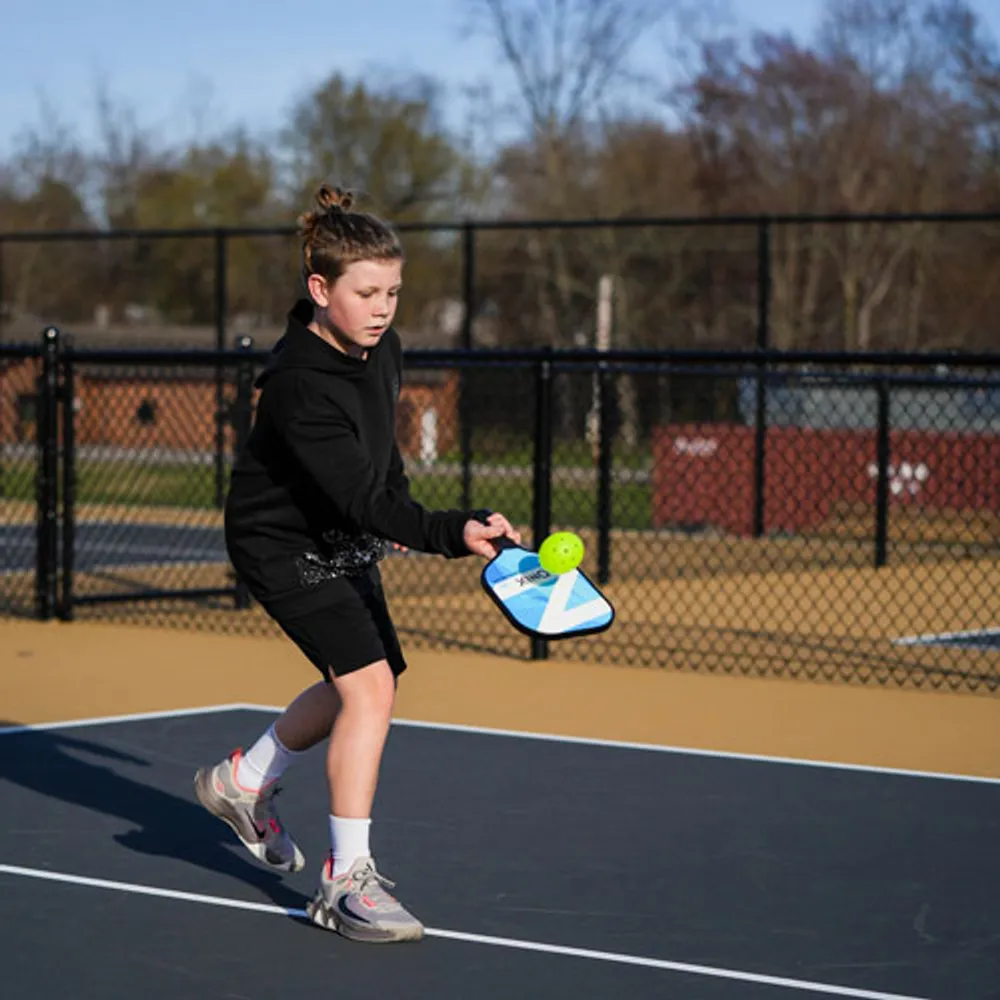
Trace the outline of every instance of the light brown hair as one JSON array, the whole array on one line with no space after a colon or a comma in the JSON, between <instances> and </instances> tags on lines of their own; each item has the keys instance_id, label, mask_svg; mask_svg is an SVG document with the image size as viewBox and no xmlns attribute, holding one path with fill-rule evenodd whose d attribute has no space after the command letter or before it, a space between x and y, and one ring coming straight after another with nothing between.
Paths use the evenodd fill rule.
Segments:
<instances>
[{"instance_id":1,"label":"light brown hair","mask_svg":"<svg viewBox=\"0 0 1000 1000\"><path fill-rule=\"evenodd\" d=\"M332 284L352 262L371 260L380 261L403 260L404 254L400 240L390 226L372 214L352 211L355 197L349 192L323 184L315 194L315 208L299 217L299 234L302 240L303 281L307 283L309 275L318 274Z\"/></svg>"}]
</instances>

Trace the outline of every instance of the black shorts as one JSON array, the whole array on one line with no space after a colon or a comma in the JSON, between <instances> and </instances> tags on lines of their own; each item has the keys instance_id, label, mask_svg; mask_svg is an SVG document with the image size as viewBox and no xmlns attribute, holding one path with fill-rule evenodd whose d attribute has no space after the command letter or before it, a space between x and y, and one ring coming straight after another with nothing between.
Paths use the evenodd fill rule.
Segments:
<instances>
[{"instance_id":1,"label":"black shorts","mask_svg":"<svg viewBox=\"0 0 1000 1000\"><path fill-rule=\"evenodd\" d=\"M323 589L325 599L321 605L311 601L304 609L294 601L262 602L266 611L330 682L331 674L340 677L385 658L396 678L407 668L389 611L377 568L366 574L340 578L329 582Z\"/></svg>"}]
</instances>

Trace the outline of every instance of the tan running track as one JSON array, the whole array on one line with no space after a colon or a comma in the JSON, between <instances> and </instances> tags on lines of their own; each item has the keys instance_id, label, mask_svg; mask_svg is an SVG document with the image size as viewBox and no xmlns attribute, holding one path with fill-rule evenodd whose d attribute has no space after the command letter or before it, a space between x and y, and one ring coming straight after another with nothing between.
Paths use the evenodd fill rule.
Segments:
<instances>
[{"instance_id":1,"label":"tan running track","mask_svg":"<svg viewBox=\"0 0 1000 1000\"><path fill-rule=\"evenodd\" d=\"M710 675L558 661L534 662L490 656L409 649L410 670L402 679L397 716L416 720L733 752L1000 778L1000 698L981 695ZM50 722L231 703L283 704L319 675L287 640L94 622L66 624L3 620L0 631L0 725Z\"/></svg>"}]
</instances>

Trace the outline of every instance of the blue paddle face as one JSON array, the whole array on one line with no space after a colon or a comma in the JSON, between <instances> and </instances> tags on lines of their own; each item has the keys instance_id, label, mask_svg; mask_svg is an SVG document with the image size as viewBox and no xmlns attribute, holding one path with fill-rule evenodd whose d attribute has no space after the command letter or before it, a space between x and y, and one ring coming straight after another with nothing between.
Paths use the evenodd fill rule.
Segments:
<instances>
[{"instance_id":1,"label":"blue paddle face","mask_svg":"<svg viewBox=\"0 0 1000 1000\"><path fill-rule=\"evenodd\" d=\"M515 626L528 634L551 638L571 637L601 631L609 627L614 618L614 610L597 588L578 569L556 576L541 568L537 553L518 547L504 548L484 569L482 575L483 586Z\"/></svg>"}]
</instances>

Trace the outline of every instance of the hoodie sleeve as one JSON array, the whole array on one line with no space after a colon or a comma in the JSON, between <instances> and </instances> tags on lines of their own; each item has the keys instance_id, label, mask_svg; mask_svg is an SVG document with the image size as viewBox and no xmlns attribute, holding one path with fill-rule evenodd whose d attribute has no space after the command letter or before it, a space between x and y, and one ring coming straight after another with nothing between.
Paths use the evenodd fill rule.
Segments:
<instances>
[{"instance_id":1,"label":"hoodie sleeve","mask_svg":"<svg viewBox=\"0 0 1000 1000\"><path fill-rule=\"evenodd\" d=\"M392 451L386 477L388 487L401 496L410 499L410 483L405 471L405 466L396 441L392 442ZM402 386L404 377L403 370L401 345L398 337L393 330L393 335L390 341L391 354L396 374L396 400L398 405L399 391Z\"/></svg>"},{"instance_id":2,"label":"hoodie sleeve","mask_svg":"<svg viewBox=\"0 0 1000 1000\"><path fill-rule=\"evenodd\" d=\"M410 483L405 471L404 463L397 444L393 442L392 453L386 477L387 487L400 497L410 500Z\"/></svg>"},{"instance_id":3,"label":"hoodie sleeve","mask_svg":"<svg viewBox=\"0 0 1000 1000\"><path fill-rule=\"evenodd\" d=\"M473 514L461 510L428 511L410 497L398 452L394 445L393 464L400 463L396 476L391 469L386 483L380 482L373 464L358 440L353 424L331 398L326 396L306 379L298 378L290 384L274 385L269 407L277 430L289 452L320 489L340 518L355 527L414 549L455 558L470 554L463 537L464 526Z\"/></svg>"}]
</instances>

